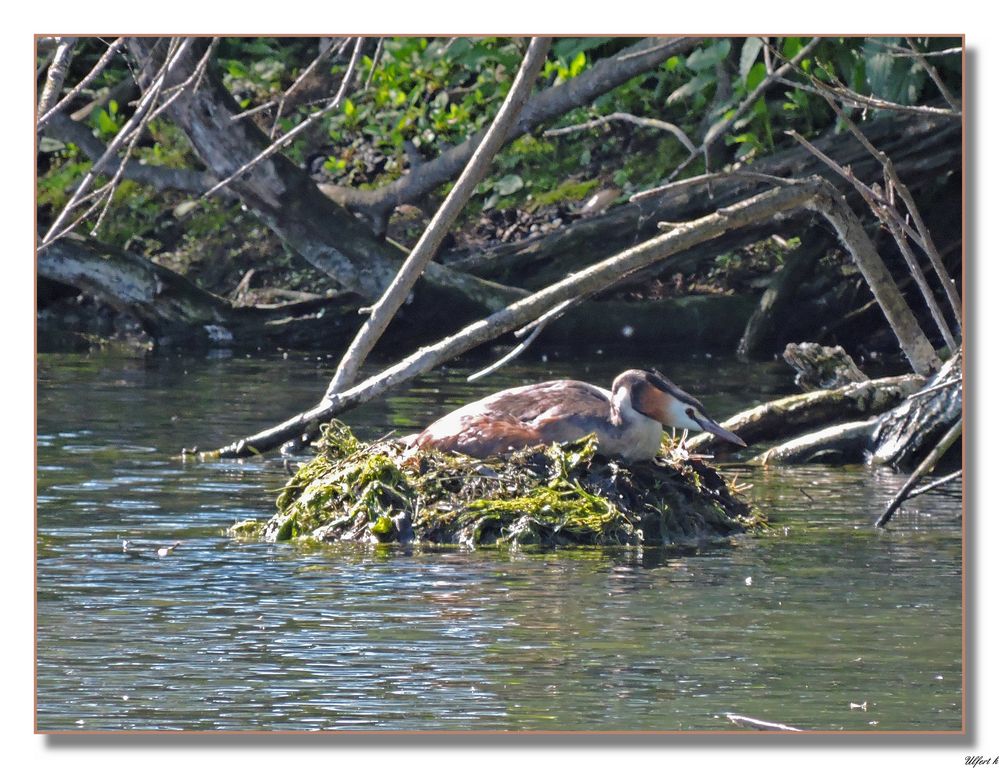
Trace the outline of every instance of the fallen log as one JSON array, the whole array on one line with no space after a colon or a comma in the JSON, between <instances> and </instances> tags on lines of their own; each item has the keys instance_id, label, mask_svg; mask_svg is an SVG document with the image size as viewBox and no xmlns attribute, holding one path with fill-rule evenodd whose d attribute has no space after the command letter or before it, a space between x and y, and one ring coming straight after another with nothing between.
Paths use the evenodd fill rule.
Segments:
<instances>
[{"instance_id":1,"label":"fallen log","mask_svg":"<svg viewBox=\"0 0 999 768\"><path fill-rule=\"evenodd\" d=\"M885 412L916 392L925 382L925 378L914 373L856 383L831 390L822 390L792 395L740 412L721 424L725 429L736 432L748 443L771 441L820 427L847 418L867 417ZM709 452L723 448L723 442L710 433L703 433L687 441L688 450L697 453Z\"/></svg>"},{"instance_id":2,"label":"fallen log","mask_svg":"<svg viewBox=\"0 0 999 768\"><path fill-rule=\"evenodd\" d=\"M890 408L882 408L880 415L864 420L839 423L802 435L773 447L753 459L754 464L790 464L814 462L887 464L893 466L911 464L926 453L928 447L938 446L955 423L960 425L961 403L960 354L947 362L938 374ZM828 421L836 421L851 414L832 412ZM841 389L873 384L887 380L883 379L845 386ZM842 390L823 390L806 394L819 395ZM916 475L912 484L907 486L910 491L920 477ZM699 449L696 440L687 443ZM737 426L740 434L745 434L745 428ZM906 377L918 383L919 377ZM725 424L730 424L737 419L738 415Z\"/></svg>"}]
</instances>

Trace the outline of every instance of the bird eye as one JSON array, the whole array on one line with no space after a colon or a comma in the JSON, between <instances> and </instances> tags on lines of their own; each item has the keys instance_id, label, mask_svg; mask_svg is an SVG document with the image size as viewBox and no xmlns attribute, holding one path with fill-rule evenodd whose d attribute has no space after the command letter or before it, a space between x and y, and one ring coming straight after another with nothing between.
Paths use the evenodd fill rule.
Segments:
<instances>
[{"instance_id":1,"label":"bird eye","mask_svg":"<svg viewBox=\"0 0 999 768\"><path fill-rule=\"evenodd\" d=\"M686 411L687 416L691 418L694 418L694 409L692 408L687 408Z\"/></svg>"}]
</instances>

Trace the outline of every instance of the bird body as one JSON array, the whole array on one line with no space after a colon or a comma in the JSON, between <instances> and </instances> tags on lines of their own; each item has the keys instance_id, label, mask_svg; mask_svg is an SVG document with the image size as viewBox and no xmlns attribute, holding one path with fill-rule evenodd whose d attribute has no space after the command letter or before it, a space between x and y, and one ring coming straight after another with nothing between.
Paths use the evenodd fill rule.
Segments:
<instances>
[{"instance_id":1,"label":"bird body","mask_svg":"<svg viewBox=\"0 0 999 768\"><path fill-rule=\"evenodd\" d=\"M556 380L504 390L464 406L444 416L413 438L412 445L417 449L434 448L483 458L530 446L577 440L591 434L596 436L598 453L634 461L654 458L660 448L663 426L708 431L744 447L742 440L704 415L703 405L656 371L630 370L619 375L609 390L580 381Z\"/></svg>"}]
</instances>

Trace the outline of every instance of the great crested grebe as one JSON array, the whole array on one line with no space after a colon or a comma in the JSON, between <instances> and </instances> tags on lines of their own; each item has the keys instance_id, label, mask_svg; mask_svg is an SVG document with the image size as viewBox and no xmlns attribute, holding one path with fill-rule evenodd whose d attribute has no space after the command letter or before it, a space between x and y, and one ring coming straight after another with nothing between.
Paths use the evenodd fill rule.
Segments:
<instances>
[{"instance_id":1,"label":"great crested grebe","mask_svg":"<svg viewBox=\"0 0 999 768\"><path fill-rule=\"evenodd\" d=\"M433 448L483 458L530 446L577 440L591 433L596 435L599 453L632 461L652 459L659 450L664 426L688 430L707 431L739 446L747 446L743 440L705 415L702 404L656 371L627 370L616 377L610 391L581 381L557 380L504 390L464 406L446 415L412 438L411 445L414 449Z\"/></svg>"}]
</instances>

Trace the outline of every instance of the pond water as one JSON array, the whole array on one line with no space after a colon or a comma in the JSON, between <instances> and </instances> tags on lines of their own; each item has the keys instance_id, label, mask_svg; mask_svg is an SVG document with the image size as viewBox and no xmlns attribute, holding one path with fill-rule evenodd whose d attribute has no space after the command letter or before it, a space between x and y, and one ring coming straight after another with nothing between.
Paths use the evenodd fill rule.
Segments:
<instances>
[{"instance_id":1,"label":"pond water","mask_svg":"<svg viewBox=\"0 0 999 768\"><path fill-rule=\"evenodd\" d=\"M231 540L222 531L238 519L268 517L288 471L280 459L206 462L180 459L181 447L215 448L310 406L324 389L335 361L323 358L131 357L105 353L38 355L37 602L37 729L44 731L155 729L268 730L338 729L449 730L731 730L726 712L820 730L960 730L962 723L962 540L960 492L949 487L914 498L883 532L870 525L905 478L887 471L862 468L739 469L751 500L768 512L771 532L688 554L635 548L566 550L542 554L352 545L306 548ZM588 367L557 360L517 364L471 386L462 367L435 373L384 402L361 407L343 417L364 437L411 431L452 406L497 388L568 375L607 385L615 373L642 361L600 358ZM783 364L752 365L703 356L674 362L667 374L701 399L716 418L793 389Z\"/></svg>"}]
</instances>

